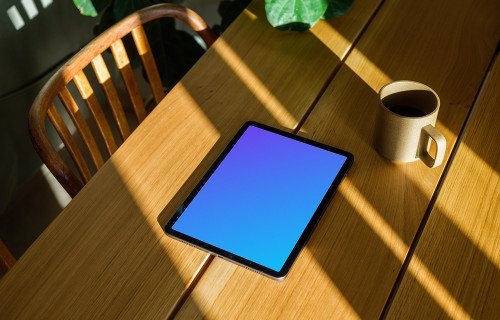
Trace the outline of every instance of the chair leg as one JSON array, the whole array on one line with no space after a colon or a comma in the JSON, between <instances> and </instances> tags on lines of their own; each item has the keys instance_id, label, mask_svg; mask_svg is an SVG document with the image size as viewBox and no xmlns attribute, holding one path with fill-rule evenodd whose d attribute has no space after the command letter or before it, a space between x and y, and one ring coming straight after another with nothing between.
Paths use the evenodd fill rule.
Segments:
<instances>
[{"instance_id":1,"label":"chair leg","mask_svg":"<svg viewBox=\"0 0 500 320\"><path fill-rule=\"evenodd\" d=\"M2 241L0 239L0 271L5 274L6 272L10 270L15 263L16 261L14 257L13 257L11 253Z\"/></svg>"}]
</instances>

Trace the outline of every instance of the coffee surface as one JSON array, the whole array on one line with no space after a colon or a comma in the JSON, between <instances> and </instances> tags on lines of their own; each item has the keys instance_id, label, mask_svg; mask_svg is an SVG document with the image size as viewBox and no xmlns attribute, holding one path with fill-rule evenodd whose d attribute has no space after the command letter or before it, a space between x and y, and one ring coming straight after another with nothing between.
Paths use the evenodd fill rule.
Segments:
<instances>
[{"instance_id":1,"label":"coffee surface","mask_svg":"<svg viewBox=\"0 0 500 320\"><path fill-rule=\"evenodd\" d=\"M396 105L388 108L391 111L399 115L409 117L419 117L424 116L427 114L426 113L419 109L411 106L400 105Z\"/></svg>"}]
</instances>

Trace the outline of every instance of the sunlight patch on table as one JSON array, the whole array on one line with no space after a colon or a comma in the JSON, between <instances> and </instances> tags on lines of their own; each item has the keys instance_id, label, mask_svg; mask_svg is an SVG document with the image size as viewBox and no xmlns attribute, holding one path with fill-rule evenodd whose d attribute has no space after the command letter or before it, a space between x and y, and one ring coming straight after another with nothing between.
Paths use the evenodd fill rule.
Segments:
<instances>
[{"instance_id":1,"label":"sunlight patch on table","mask_svg":"<svg viewBox=\"0 0 500 320\"><path fill-rule=\"evenodd\" d=\"M334 28L325 20L319 20L315 26L309 30L319 40L337 56L340 60L344 59L344 58L352 44L352 42L348 40Z\"/></svg>"},{"instance_id":2,"label":"sunlight patch on table","mask_svg":"<svg viewBox=\"0 0 500 320\"><path fill-rule=\"evenodd\" d=\"M500 207L500 201L498 198L498 185L500 185L500 174L486 162L472 149L462 142L459 149L446 181L458 181L464 182L464 179L471 180L468 184L470 189L459 193L453 193L448 197L454 202L453 196L463 198L472 197L476 197L480 194L482 201L462 201L469 204L467 207L463 207L458 210L451 210L447 207L439 204L441 199L438 198L438 209L483 253L496 267L500 269L500 250L495 250L500 244L500 216L498 215ZM468 178L459 178L467 171ZM489 186L485 190L481 186ZM477 190L476 185L477 184L481 190ZM482 213L479 217L477 213ZM469 214L471 212L477 214Z\"/></svg>"},{"instance_id":3,"label":"sunlight patch on table","mask_svg":"<svg viewBox=\"0 0 500 320\"><path fill-rule=\"evenodd\" d=\"M393 81L393 80L359 50L355 47L349 55L345 63L350 69L370 87L377 93L384 85L389 83Z\"/></svg>"},{"instance_id":4,"label":"sunlight patch on table","mask_svg":"<svg viewBox=\"0 0 500 320\"><path fill-rule=\"evenodd\" d=\"M219 138L220 134L205 114L197 105L183 86L179 83L175 90L184 92L176 95L183 97L181 101L176 101L172 107L161 106L162 110L154 110L145 121L153 120L149 117L163 117L160 127L155 129L142 136L149 141L143 144L135 142L137 146L135 153L158 154L154 156L163 160L152 163L145 162L139 163L134 163L128 154L119 153L111 159L127 187L135 198L138 206L145 214L158 209L156 203L151 201L151 193L166 191L169 200L185 181L178 180L190 175L185 172L187 167L196 167L197 162L201 162L206 154L203 149L208 152L210 148ZM186 146L196 148L200 144L205 148L190 152ZM155 180L162 185L150 185L143 180ZM211 141L202 141L201 133ZM193 137L193 129L200 133ZM137 127L137 131L143 129L146 125ZM194 162L193 166L188 165L187 162ZM132 135L129 139L134 139L136 135ZM139 175L136 171L143 171ZM144 159L144 156L138 158Z\"/></svg>"},{"instance_id":5,"label":"sunlight patch on table","mask_svg":"<svg viewBox=\"0 0 500 320\"><path fill-rule=\"evenodd\" d=\"M239 267L234 264L216 257L207 270L200 282L192 292L190 297L193 299L196 304L197 309L203 314L205 319L217 319L217 311L212 307L217 299L219 294L231 278L235 271ZM185 317L187 318L192 315L186 315Z\"/></svg>"},{"instance_id":6,"label":"sunlight patch on table","mask_svg":"<svg viewBox=\"0 0 500 320\"><path fill-rule=\"evenodd\" d=\"M180 82L173 90L184 91L176 96L183 97L173 102L164 99L148 117L136 130L110 160L115 168L134 203L140 210L161 245L169 255L172 262L182 276L193 276L185 271L191 268L186 264L185 255L178 253L198 250L166 236L162 227L159 223L158 217L168 203L172 200L220 137L220 134ZM147 127L147 121L156 121L158 125L146 133L134 134ZM134 140L140 136L149 143L143 143ZM134 146L134 152L129 152L128 146ZM153 157L161 160L149 161ZM171 105L162 105L169 102Z\"/></svg>"},{"instance_id":7,"label":"sunlight patch on table","mask_svg":"<svg viewBox=\"0 0 500 320\"><path fill-rule=\"evenodd\" d=\"M435 126L448 140L452 140L455 141L457 137L457 135L446 126L443 122L439 120L439 116L438 114L438 119ZM447 149L449 149L451 145L447 145Z\"/></svg>"},{"instance_id":8,"label":"sunlight patch on table","mask_svg":"<svg viewBox=\"0 0 500 320\"><path fill-rule=\"evenodd\" d=\"M284 281L276 281L255 273L237 265L219 258L215 258L200 282L193 291L190 297L204 316L205 319L216 319L221 318L221 314L226 314L227 310L221 310L220 307L227 307L227 303L233 303L227 301L219 303L233 294L239 287L250 288L254 290L253 297L270 292L273 297L277 295L289 300L290 307L288 315L292 314L299 319L313 311L302 308L314 308L323 303L328 310L336 310L328 316L332 318L340 317L344 319L362 319L357 313L339 289L335 285L308 247L304 247L300 254L301 263L297 263ZM303 280L304 273L308 274L307 280L314 278L314 283L321 285L315 289L321 291L307 296L293 294L287 297L287 283L296 283ZM187 301L188 306L183 308L181 314L182 318L194 318L193 309ZM305 302L304 299L315 299L313 303ZM255 314L251 313L250 317L263 313L257 310ZM255 285L256 278L260 283L256 289ZM233 283L240 283L238 287L234 287ZM275 314L267 316L274 318ZM241 306L234 306L240 309ZM277 312L282 316L284 314Z\"/></svg>"},{"instance_id":9,"label":"sunlight patch on table","mask_svg":"<svg viewBox=\"0 0 500 320\"><path fill-rule=\"evenodd\" d=\"M339 191L350 204L358 213L391 251L398 260L403 263L409 248L399 236L391 227L380 215L377 211L361 193L349 179L346 177L339 187ZM426 291L452 319L472 319L469 315L432 273L418 257L414 254L409 265L408 270L411 274Z\"/></svg>"},{"instance_id":10,"label":"sunlight patch on table","mask_svg":"<svg viewBox=\"0 0 500 320\"><path fill-rule=\"evenodd\" d=\"M456 141L457 137L451 130L440 121L438 120L435 127L445 136L447 143L446 150L446 154L442 164L439 167L431 169L426 166L422 161L418 160L409 163L393 162L393 164L401 168L401 172L407 177L408 177L412 184L416 186L421 191L422 195L426 195L429 199L431 198L436 186L437 180L430 179L423 177L430 170L438 171L444 167L449 158L452 148L451 141ZM435 142L432 142L429 152L433 158L435 155ZM402 168L407 167L407 170Z\"/></svg>"},{"instance_id":11,"label":"sunlight patch on table","mask_svg":"<svg viewBox=\"0 0 500 320\"><path fill-rule=\"evenodd\" d=\"M339 191L350 204L358 213L378 236L391 251L399 261L403 262L405 258L409 248L399 236L385 220L380 215L377 211L361 193L347 177L339 186Z\"/></svg>"},{"instance_id":12,"label":"sunlight patch on table","mask_svg":"<svg viewBox=\"0 0 500 320\"><path fill-rule=\"evenodd\" d=\"M273 94L257 76L221 37L213 47L214 49L227 64L231 69L247 87L272 116L284 127L293 128L298 121Z\"/></svg>"},{"instance_id":13,"label":"sunlight patch on table","mask_svg":"<svg viewBox=\"0 0 500 320\"><path fill-rule=\"evenodd\" d=\"M407 269L417 281L445 312L452 319L471 320L472 318L461 306L441 283L432 273L418 257L414 254Z\"/></svg>"},{"instance_id":14,"label":"sunlight patch on table","mask_svg":"<svg viewBox=\"0 0 500 320\"><path fill-rule=\"evenodd\" d=\"M348 40L325 20L321 20L309 31L313 34L327 47L331 49L334 54L338 56L340 60L345 59L348 54L345 64L376 92L378 92L382 86L392 81L394 81L355 46L350 53L349 50L352 46L352 42Z\"/></svg>"},{"instance_id":15,"label":"sunlight patch on table","mask_svg":"<svg viewBox=\"0 0 500 320\"><path fill-rule=\"evenodd\" d=\"M498 232L496 230L500 230L500 219L493 220L495 217L491 216L489 222L479 227L479 223L475 215L468 215L467 212L486 212L489 210L485 207L464 208L464 213L460 214L454 211L452 213L447 207L439 206L441 195L436 204L437 208L485 255L496 266L500 269L500 252L491 249L492 243L500 243ZM451 166L457 168L458 162L462 158L473 159L465 163L460 163L461 168L450 171L446 180L453 180L452 175L459 175L466 171L472 178L470 183L472 190L476 180L480 181L484 179L498 182L488 183L479 183L479 185L486 185L495 186L500 180L499 173L485 161L473 150L462 141L459 148L457 155L453 161L457 162ZM420 191L426 194L435 187L421 177L423 171L419 170L406 170L405 174ZM447 154L450 154L452 146L449 141L456 141L457 135L446 126L442 122L438 120L435 127L446 137L448 143L447 148ZM488 190L489 194L487 194L489 200L480 203L472 201L471 204L479 204L487 206L494 202L496 195L493 190ZM458 195L461 197L471 196L471 192ZM499 239L496 242L491 240L495 238ZM440 166L445 166L445 162Z\"/></svg>"},{"instance_id":16,"label":"sunlight patch on table","mask_svg":"<svg viewBox=\"0 0 500 320\"><path fill-rule=\"evenodd\" d=\"M309 274L309 278L315 277L314 283L321 284L321 297L328 297L329 301L336 303L335 309L335 313L330 315L333 318L342 317L342 319L362 319L342 293L332 281L331 277L326 273L320 263L316 259L307 246L305 246L300 254L302 261L308 261L305 272ZM291 272L294 272L293 267ZM299 270L295 270L297 273Z\"/></svg>"}]
</instances>

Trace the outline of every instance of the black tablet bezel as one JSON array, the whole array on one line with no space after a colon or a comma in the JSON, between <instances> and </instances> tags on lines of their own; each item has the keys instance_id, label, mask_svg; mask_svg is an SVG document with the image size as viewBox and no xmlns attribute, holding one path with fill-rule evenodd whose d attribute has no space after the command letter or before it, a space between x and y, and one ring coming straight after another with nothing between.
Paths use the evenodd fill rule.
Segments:
<instances>
[{"instance_id":1,"label":"black tablet bezel","mask_svg":"<svg viewBox=\"0 0 500 320\"><path fill-rule=\"evenodd\" d=\"M353 162L354 158L352 154L346 151L336 148L278 129L259 123L253 121L249 121L244 124L236 134L192 191L173 216L167 223L164 228L166 234L176 239L227 260L276 280L282 280L285 278L321 217L338 186L344 177ZM214 172L249 126L253 126L299 141L331 152L347 157L345 161L336 177L332 182L329 188L294 247L280 271L273 270L202 241L185 234L172 229L172 227L187 207L209 179Z\"/></svg>"}]
</instances>

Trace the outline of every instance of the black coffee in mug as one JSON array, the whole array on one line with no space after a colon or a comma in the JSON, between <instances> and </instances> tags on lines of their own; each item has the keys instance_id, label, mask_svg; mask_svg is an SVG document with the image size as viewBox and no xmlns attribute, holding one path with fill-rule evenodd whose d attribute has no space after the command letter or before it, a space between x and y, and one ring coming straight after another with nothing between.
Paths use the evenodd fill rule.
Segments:
<instances>
[{"instance_id":1,"label":"black coffee in mug","mask_svg":"<svg viewBox=\"0 0 500 320\"><path fill-rule=\"evenodd\" d=\"M409 117L421 117L426 115L426 113L419 109L411 106L403 105L395 105L387 108L390 110L390 111L402 116Z\"/></svg>"}]
</instances>

